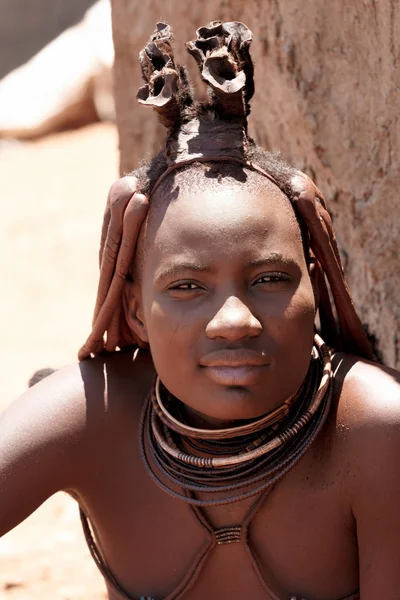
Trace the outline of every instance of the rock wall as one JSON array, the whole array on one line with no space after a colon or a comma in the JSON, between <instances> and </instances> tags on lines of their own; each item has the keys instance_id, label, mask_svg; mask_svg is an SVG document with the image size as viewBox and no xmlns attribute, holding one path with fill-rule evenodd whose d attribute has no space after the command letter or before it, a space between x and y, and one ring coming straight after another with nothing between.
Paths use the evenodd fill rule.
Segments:
<instances>
[{"instance_id":1,"label":"rock wall","mask_svg":"<svg viewBox=\"0 0 400 600\"><path fill-rule=\"evenodd\" d=\"M252 104L251 132L258 142L268 149L279 149L293 162L312 176L324 193L334 220L350 286L361 317L377 340L386 364L400 367L400 288L399 265L400 230L398 189L400 181L400 4L395 0L354 0L350 2L315 0L224 0L177 4L171 0L149 0L145 6L137 0L112 0L116 64L115 68L117 115L121 153L121 172L128 172L136 166L138 159L154 152L161 142L160 129L153 115L136 103L135 95L141 79L136 57L158 18L165 19L174 27L178 50L177 55L188 64L192 59L184 56L183 42L193 38L195 29L211 20L239 20L246 23L254 33L252 53L256 66L256 95Z\"/></svg>"}]
</instances>

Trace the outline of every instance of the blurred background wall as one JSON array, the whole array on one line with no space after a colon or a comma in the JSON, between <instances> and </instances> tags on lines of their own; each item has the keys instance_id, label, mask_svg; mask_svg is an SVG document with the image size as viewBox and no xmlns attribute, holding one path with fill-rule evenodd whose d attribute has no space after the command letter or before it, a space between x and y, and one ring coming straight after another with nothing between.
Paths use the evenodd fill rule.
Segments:
<instances>
[{"instance_id":1,"label":"blurred background wall","mask_svg":"<svg viewBox=\"0 0 400 600\"><path fill-rule=\"evenodd\" d=\"M138 158L153 153L159 146L163 134L150 110L136 105L135 94L141 82L137 56L158 19L166 19L174 27L178 58L189 64L194 61L184 53L184 41L195 38L195 29L211 20L239 20L247 24L254 34L252 53L256 68L256 90L249 130L258 143L269 149L283 151L289 160L311 175L326 197L333 216L347 276L358 311L369 330L375 337L387 365L400 367L400 307L399 246L400 232L398 191L400 176L400 3L396 0L360 0L327 2L323 0L227 0L177 3L173 0L148 0L145 7L136 0L112 0L114 37L117 122L120 137L121 173L135 168Z\"/></svg>"},{"instance_id":2,"label":"blurred background wall","mask_svg":"<svg viewBox=\"0 0 400 600\"><path fill-rule=\"evenodd\" d=\"M49 42L70 26L78 22L83 16L88 7L94 4L95 0L0 0L0 79L13 69L21 65L29 59Z\"/></svg>"}]
</instances>

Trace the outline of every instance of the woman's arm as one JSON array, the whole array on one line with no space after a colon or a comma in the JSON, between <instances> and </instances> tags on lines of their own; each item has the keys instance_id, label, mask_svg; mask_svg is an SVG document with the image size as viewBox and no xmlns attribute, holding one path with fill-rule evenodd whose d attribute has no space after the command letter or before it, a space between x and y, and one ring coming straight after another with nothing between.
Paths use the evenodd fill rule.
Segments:
<instances>
[{"instance_id":1,"label":"woman's arm","mask_svg":"<svg viewBox=\"0 0 400 600\"><path fill-rule=\"evenodd\" d=\"M360 594L361 600L397 600L400 596L400 393L400 374L392 370L379 367L375 364L361 367L359 378L354 377L353 392L348 408L352 423L348 436L351 441L347 458L351 474L351 487L353 491L352 509L356 522L359 556Z\"/></svg>"},{"instance_id":2,"label":"woman's arm","mask_svg":"<svg viewBox=\"0 0 400 600\"><path fill-rule=\"evenodd\" d=\"M90 443L86 421L86 403L84 385L79 364L60 370L32 387L10 406L0 417L0 536L16 526L41 505L46 499L59 490L73 489L78 485L87 460Z\"/></svg>"},{"instance_id":3,"label":"woman's arm","mask_svg":"<svg viewBox=\"0 0 400 600\"><path fill-rule=\"evenodd\" d=\"M371 445L370 450L364 450L370 456L370 466L368 473L361 468L362 475L354 509L357 526L357 535L359 548L360 582L361 600L375 600L379 598L387 600L397 600L400 595L400 552L399 548L400 538L400 423L386 426L385 431L368 432L365 437Z\"/></svg>"}]
</instances>

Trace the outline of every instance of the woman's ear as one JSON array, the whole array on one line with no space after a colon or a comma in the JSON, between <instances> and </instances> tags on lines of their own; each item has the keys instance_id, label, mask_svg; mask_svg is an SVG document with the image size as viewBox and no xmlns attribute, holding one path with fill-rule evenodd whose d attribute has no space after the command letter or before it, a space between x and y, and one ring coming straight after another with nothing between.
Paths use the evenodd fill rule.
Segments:
<instances>
[{"instance_id":1,"label":"woman's ear","mask_svg":"<svg viewBox=\"0 0 400 600\"><path fill-rule=\"evenodd\" d=\"M148 345L148 336L146 327L144 322L143 309L140 294L139 286L132 281L126 280L123 290L123 295L122 299L123 303L123 308L125 313L125 317L128 325L138 338Z\"/></svg>"}]
</instances>

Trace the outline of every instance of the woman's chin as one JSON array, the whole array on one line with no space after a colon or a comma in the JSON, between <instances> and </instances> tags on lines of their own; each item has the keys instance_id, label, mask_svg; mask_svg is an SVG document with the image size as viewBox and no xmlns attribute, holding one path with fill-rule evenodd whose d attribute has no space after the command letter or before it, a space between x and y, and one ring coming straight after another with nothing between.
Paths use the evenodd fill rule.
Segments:
<instances>
[{"instance_id":1,"label":"woman's chin","mask_svg":"<svg viewBox=\"0 0 400 600\"><path fill-rule=\"evenodd\" d=\"M206 428L207 423L214 428L232 427L261 417L273 410L282 402L277 403L272 400L268 402L265 392L261 398L253 393L250 389L243 386L224 386L224 389L219 391L219 393L207 396L207 402L194 406L192 402L190 405L185 404L190 421L195 420L204 421L203 428Z\"/></svg>"}]
</instances>

